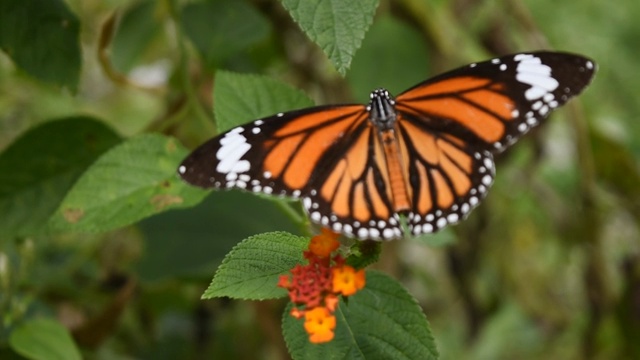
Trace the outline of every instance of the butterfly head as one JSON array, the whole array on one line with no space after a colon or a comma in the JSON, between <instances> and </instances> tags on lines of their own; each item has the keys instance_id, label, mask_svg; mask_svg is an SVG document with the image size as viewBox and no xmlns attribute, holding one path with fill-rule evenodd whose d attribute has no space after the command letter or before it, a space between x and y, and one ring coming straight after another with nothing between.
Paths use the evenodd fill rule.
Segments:
<instances>
[{"instance_id":1,"label":"butterfly head","mask_svg":"<svg viewBox=\"0 0 640 360\"><path fill-rule=\"evenodd\" d=\"M397 116L395 108L395 101L391 96L386 89L381 88L373 91L370 95L370 102L367 108L370 115L370 120L377 126L383 129L393 128Z\"/></svg>"}]
</instances>

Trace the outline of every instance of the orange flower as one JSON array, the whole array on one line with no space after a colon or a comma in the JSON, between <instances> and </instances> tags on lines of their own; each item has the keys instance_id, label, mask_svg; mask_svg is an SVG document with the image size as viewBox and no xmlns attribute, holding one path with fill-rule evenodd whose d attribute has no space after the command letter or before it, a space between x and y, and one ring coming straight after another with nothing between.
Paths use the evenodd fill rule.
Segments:
<instances>
[{"instance_id":1,"label":"orange flower","mask_svg":"<svg viewBox=\"0 0 640 360\"><path fill-rule=\"evenodd\" d=\"M312 237L311 241L309 245L309 250L314 254L322 258L326 258L330 256L333 251L337 250L340 244L337 240L339 234L334 233L328 229L322 228L321 230L321 234Z\"/></svg>"},{"instance_id":2,"label":"orange flower","mask_svg":"<svg viewBox=\"0 0 640 360\"><path fill-rule=\"evenodd\" d=\"M341 293L345 296L349 296L353 294L364 287L365 283L365 273L363 269L357 271L352 267L348 265L344 265L332 269L333 285L332 289L334 293Z\"/></svg>"},{"instance_id":3,"label":"orange flower","mask_svg":"<svg viewBox=\"0 0 640 360\"><path fill-rule=\"evenodd\" d=\"M304 328L310 335L310 341L313 343L322 343L330 341L334 338L334 331L336 324L336 317L324 307L317 307L313 309L305 312L305 319Z\"/></svg>"},{"instance_id":4,"label":"orange flower","mask_svg":"<svg viewBox=\"0 0 640 360\"><path fill-rule=\"evenodd\" d=\"M299 264L290 270L290 275L283 275L279 278L278 286L287 289L290 298L294 306L289 314L297 319L305 318L304 328L308 332L311 343L321 343L331 341L334 336L333 331L336 325L334 313L339 303L339 295L347 296L352 295L358 290L364 287L365 281L365 270L356 271L353 267L345 265L345 259L339 254L331 255L340 245L337 240L338 234L322 228L322 233L313 237L309 245L309 250L304 252L304 258L308 261L307 265Z\"/></svg>"}]
</instances>

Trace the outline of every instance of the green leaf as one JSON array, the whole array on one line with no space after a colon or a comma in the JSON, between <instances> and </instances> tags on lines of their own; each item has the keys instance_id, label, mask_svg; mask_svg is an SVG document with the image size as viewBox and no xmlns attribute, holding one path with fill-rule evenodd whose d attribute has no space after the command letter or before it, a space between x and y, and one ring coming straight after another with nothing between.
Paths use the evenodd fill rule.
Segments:
<instances>
[{"instance_id":1,"label":"green leaf","mask_svg":"<svg viewBox=\"0 0 640 360\"><path fill-rule=\"evenodd\" d=\"M66 328L56 321L49 319L42 318L28 321L17 328L11 333L9 340L9 344L16 352L29 359L38 360L67 360L82 359L81 355L77 347Z\"/></svg>"},{"instance_id":2,"label":"green leaf","mask_svg":"<svg viewBox=\"0 0 640 360\"><path fill-rule=\"evenodd\" d=\"M52 219L52 227L58 230L85 231L94 232L110 230L134 223L143 218L169 209L190 206L202 200L207 192L198 188L190 186L180 180L176 173L176 168L187 154L187 150L173 139L157 134L146 134L131 139L112 149L99 158L82 176L67 195Z\"/></svg>"},{"instance_id":3,"label":"green leaf","mask_svg":"<svg viewBox=\"0 0 640 360\"><path fill-rule=\"evenodd\" d=\"M222 71L217 71L214 88L214 110L219 132L222 132L255 119L280 112L312 106L314 102L301 91L293 88L286 84L264 76L240 74Z\"/></svg>"},{"instance_id":4,"label":"green leaf","mask_svg":"<svg viewBox=\"0 0 640 360\"><path fill-rule=\"evenodd\" d=\"M370 92L375 89L383 87L393 94L397 94L426 79L428 75L428 65L427 51L424 40L419 33L404 23L400 22L389 16L384 16L377 20L372 26L363 42L362 47L355 56L347 79L357 99L362 102L368 101Z\"/></svg>"},{"instance_id":5,"label":"green leaf","mask_svg":"<svg viewBox=\"0 0 640 360\"><path fill-rule=\"evenodd\" d=\"M0 47L12 58L16 65L40 80L62 86L68 86L72 91L76 90L80 72L81 62L79 39L79 21L62 0L2 0L0 4Z\"/></svg>"},{"instance_id":6,"label":"green leaf","mask_svg":"<svg viewBox=\"0 0 640 360\"><path fill-rule=\"evenodd\" d=\"M237 0L216 0L218 1L190 3L183 8L181 15L181 24L187 35L204 58L205 62L212 67L218 66L230 57L266 39L270 31L269 22L257 11L243 1Z\"/></svg>"},{"instance_id":7,"label":"green leaf","mask_svg":"<svg viewBox=\"0 0 640 360\"><path fill-rule=\"evenodd\" d=\"M37 235L47 231L47 222L74 183L80 176L100 155L120 141L117 134L100 122L89 117L73 117L45 123L27 132L7 148L0 156L0 221L0 227L4 237Z\"/></svg>"},{"instance_id":8,"label":"green leaf","mask_svg":"<svg viewBox=\"0 0 640 360\"><path fill-rule=\"evenodd\" d=\"M138 60L143 52L148 48L154 38L159 34L162 29L158 16L154 13L158 4L156 1L146 0L137 3L126 9L119 21L117 29L111 45L110 54L114 67L122 72L128 72Z\"/></svg>"},{"instance_id":9,"label":"green leaf","mask_svg":"<svg viewBox=\"0 0 640 360\"><path fill-rule=\"evenodd\" d=\"M284 289L277 287L279 276L286 273L296 265L303 262L303 252L308 245L309 239L283 232L273 232L253 236L239 243L225 258L216 273L208 289L203 293L203 298L220 297L224 296L237 299L261 300L282 297L287 293Z\"/></svg>"},{"instance_id":10,"label":"green leaf","mask_svg":"<svg viewBox=\"0 0 640 360\"><path fill-rule=\"evenodd\" d=\"M272 198L268 199L243 191L233 190L231 191L214 191L203 201L195 207L178 211L169 211L141 221L137 226L148 240L143 256L137 264L139 277L146 281L152 281L179 276L198 276L209 279L226 254L241 240L253 235L270 231L287 231L295 234L300 232L298 224L294 223L291 217L287 216Z\"/></svg>"},{"instance_id":11,"label":"green leaf","mask_svg":"<svg viewBox=\"0 0 640 360\"><path fill-rule=\"evenodd\" d=\"M282 0L283 5L289 12L292 17L300 26L310 39L320 46L339 72L344 75L349 67L355 52L359 48L367 30L372 22L379 0L353 0L349 1L339 0Z\"/></svg>"},{"instance_id":12,"label":"green leaf","mask_svg":"<svg viewBox=\"0 0 640 360\"><path fill-rule=\"evenodd\" d=\"M436 344L425 316L414 298L395 280L380 272L367 271L366 287L347 299L348 301L341 300L338 308L335 313L337 322L335 330L335 338L330 342L322 344L313 344L309 342L309 336L303 328L303 321L290 317L291 304L285 311L283 318L283 330L288 349L293 358L309 360L318 359L412 359L421 360L438 358Z\"/></svg>"}]
</instances>

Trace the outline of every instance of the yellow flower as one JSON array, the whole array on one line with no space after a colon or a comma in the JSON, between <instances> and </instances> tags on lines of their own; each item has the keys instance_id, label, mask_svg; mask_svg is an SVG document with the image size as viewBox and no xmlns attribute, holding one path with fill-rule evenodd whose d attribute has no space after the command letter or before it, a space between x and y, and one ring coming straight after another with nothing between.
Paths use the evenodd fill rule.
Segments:
<instances>
[{"instance_id":1,"label":"yellow flower","mask_svg":"<svg viewBox=\"0 0 640 360\"><path fill-rule=\"evenodd\" d=\"M330 341L334 338L334 331L336 324L336 317L324 307L317 307L313 309L305 312L305 320L304 327L307 333L310 335L309 340L313 343L322 343Z\"/></svg>"},{"instance_id":2,"label":"yellow flower","mask_svg":"<svg viewBox=\"0 0 640 360\"><path fill-rule=\"evenodd\" d=\"M345 296L349 296L353 294L364 287L365 283L365 271L362 269L357 271L352 267L348 265L344 265L332 269L333 281L333 286L332 291L335 293L341 293Z\"/></svg>"}]
</instances>

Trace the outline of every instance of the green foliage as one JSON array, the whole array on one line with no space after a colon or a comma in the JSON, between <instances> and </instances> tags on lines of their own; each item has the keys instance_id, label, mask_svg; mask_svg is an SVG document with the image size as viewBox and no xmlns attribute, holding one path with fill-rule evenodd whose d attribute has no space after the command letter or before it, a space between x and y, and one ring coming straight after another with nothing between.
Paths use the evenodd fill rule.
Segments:
<instances>
[{"instance_id":1,"label":"green foliage","mask_svg":"<svg viewBox=\"0 0 640 360\"><path fill-rule=\"evenodd\" d=\"M9 341L10 345L15 351L29 359L38 360L69 360L82 359L81 355L67 329L58 322L48 319L33 319L21 325L12 332Z\"/></svg>"},{"instance_id":2,"label":"green foliage","mask_svg":"<svg viewBox=\"0 0 640 360\"><path fill-rule=\"evenodd\" d=\"M606 2L511 1L241 0L122 0L116 1L0 0L0 315L0 359L148 358L295 359L418 359L433 358L462 359L640 359L637 295L640 288L640 127L637 95L640 91L640 48L634 45L639 32L640 2L628 0L612 5ZM348 264L358 267L373 265L394 275L367 270L366 288L338 304L335 341L321 345L310 344L302 322L290 316L283 290L276 286L279 277L301 262L311 229L299 202L238 191L205 191L183 184L175 170L190 149L219 132L258 118L318 104L365 102L370 91L383 86L395 95L441 71L498 54L548 47L585 54L596 60L600 67L592 86L511 150L497 157L497 178L489 195L463 224L418 239L385 243L342 243Z\"/></svg>"},{"instance_id":3,"label":"green foliage","mask_svg":"<svg viewBox=\"0 0 640 360\"><path fill-rule=\"evenodd\" d=\"M0 48L8 54L18 66L35 78L61 86L65 86L74 91L77 89L81 63L79 40L79 20L67 7L62 0L5 0L0 3Z\"/></svg>"},{"instance_id":4,"label":"green foliage","mask_svg":"<svg viewBox=\"0 0 640 360\"><path fill-rule=\"evenodd\" d=\"M80 178L70 190L51 220L51 226L55 229L61 231L67 230L101 232L119 228L131 224L151 215L173 208L191 206L200 201L206 193L202 190L188 186L177 177L176 172L177 165L187 154L187 150L174 140L157 134L147 134L132 138L113 148L97 160Z\"/></svg>"},{"instance_id":5,"label":"green foliage","mask_svg":"<svg viewBox=\"0 0 640 360\"><path fill-rule=\"evenodd\" d=\"M373 16L378 5L378 0L356 0L347 2L331 0L314 0L310 1L298 0L282 0L283 4L293 18L312 41L319 45L340 73L344 75L349 67L356 51L360 46L366 32L373 20Z\"/></svg>"},{"instance_id":6,"label":"green foliage","mask_svg":"<svg viewBox=\"0 0 640 360\"><path fill-rule=\"evenodd\" d=\"M336 314L337 321L335 338L332 342L318 345L309 343L307 334L302 327L303 321L295 319L289 315L290 307L286 309L283 318L283 331L287 345L294 359L325 359L329 358L352 359L438 359L438 351L428 323L420 307L406 289L390 277L379 272L367 271L367 287L339 304Z\"/></svg>"},{"instance_id":7,"label":"green foliage","mask_svg":"<svg viewBox=\"0 0 640 360\"><path fill-rule=\"evenodd\" d=\"M420 34L412 27L390 16L381 16L372 26L362 44L362 48L358 51L353 60L352 69L347 75L347 79L356 98L361 102L368 102L368 94L373 89L383 87L394 94L398 94L416 84L419 79L426 79L428 75L429 63L426 46L420 39Z\"/></svg>"},{"instance_id":8,"label":"green foliage","mask_svg":"<svg viewBox=\"0 0 640 360\"><path fill-rule=\"evenodd\" d=\"M204 59L208 66L215 67L221 65L232 56L264 40L269 34L270 30L268 21L257 11L242 0L217 0L208 2L197 2L186 5L181 11L181 25L184 29L185 33L194 44Z\"/></svg>"},{"instance_id":9,"label":"green foliage","mask_svg":"<svg viewBox=\"0 0 640 360\"><path fill-rule=\"evenodd\" d=\"M0 226L4 237L41 235L49 230L47 222L75 182L88 167L105 151L119 142L120 138L108 127L94 119L87 117L74 117L48 122L29 131L0 154L0 214Z\"/></svg>"},{"instance_id":10,"label":"green foliage","mask_svg":"<svg viewBox=\"0 0 640 360\"><path fill-rule=\"evenodd\" d=\"M274 232L257 235L244 240L230 251L216 272L211 284L202 296L206 299L224 296L236 299L261 300L282 297L286 294L285 290L277 287L279 276L285 274L296 265L303 262L302 253L308 245L308 239L281 232Z\"/></svg>"},{"instance_id":11,"label":"green foliage","mask_svg":"<svg viewBox=\"0 0 640 360\"><path fill-rule=\"evenodd\" d=\"M118 31L115 35L111 47L111 60L115 69L122 71L129 71L137 62L142 57L143 53L147 46L161 32L160 25L156 20L157 5L155 1L148 0L138 2L124 11L118 26Z\"/></svg>"},{"instance_id":12,"label":"green foliage","mask_svg":"<svg viewBox=\"0 0 640 360\"><path fill-rule=\"evenodd\" d=\"M222 132L252 120L275 114L283 109L294 109L312 106L314 102L304 93L285 84L266 77L251 75L245 75L221 71L216 74L214 92L214 108L218 130Z\"/></svg>"}]
</instances>

